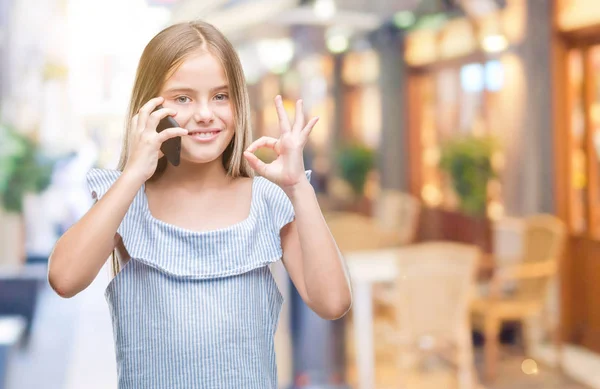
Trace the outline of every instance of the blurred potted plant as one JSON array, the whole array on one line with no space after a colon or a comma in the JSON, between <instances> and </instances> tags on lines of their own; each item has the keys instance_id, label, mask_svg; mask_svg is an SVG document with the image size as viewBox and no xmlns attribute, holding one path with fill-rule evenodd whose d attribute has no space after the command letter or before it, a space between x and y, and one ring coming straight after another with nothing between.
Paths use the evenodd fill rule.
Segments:
<instances>
[{"instance_id":1,"label":"blurred potted plant","mask_svg":"<svg viewBox=\"0 0 600 389\"><path fill-rule=\"evenodd\" d=\"M356 143L343 145L338 152L337 162L341 178L348 184L352 191L354 197L353 201L356 207L359 212L368 212L369 207L368 200L365 196L365 187L370 173L373 169L375 165L375 155L372 149L362 144Z\"/></svg>"},{"instance_id":2,"label":"blurred potted plant","mask_svg":"<svg viewBox=\"0 0 600 389\"><path fill-rule=\"evenodd\" d=\"M497 176L492 164L492 158L497 149L498 144L495 138L490 136L483 137L471 135L451 140L442 146L440 165L441 170L448 174L453 188L458 198L460 210L468 215L478 217L485 217L487 208L487 190L489 181Z\"/></svg>"},{"instance_id":3,"label":"blurred potted plant","mask_svg":"<svg viewBox=\"0 0 600 389\"><path fill-rule=\"evenodd\" d=\"M43 191L49 186L54 165L54 160L45 155L35 141L6 125L0 125L0 206L4 214L2 218L4 233L1 239L9 245L4 244L4 255L5 261L18 261L23 264L25 258L25 229L23 217L23 205L26 194L36 194ZM17 235L11 238L7 235L12 233ZM15 247L9 247L11 242Z\"/></svg>"},{"instance_id":4,"label":"blurred potted plant","mask_svg":"<svg viewBox=\"0 0 600 389\"><path fill-rule=\"evenodd\" d=\"M497 174L492 163L493 156L497 152L498 143L494 137L469 135L455 138L442 145L439 166L440 170L446 174L458 200L458 210L454 211L441 207L423 208L423 217L429 222L423 223L419 235L423 240L442 239L478 245L484 252L489 253L493 251L492 222L487 218L488 184Z\"/></svg>"}]
</instances>

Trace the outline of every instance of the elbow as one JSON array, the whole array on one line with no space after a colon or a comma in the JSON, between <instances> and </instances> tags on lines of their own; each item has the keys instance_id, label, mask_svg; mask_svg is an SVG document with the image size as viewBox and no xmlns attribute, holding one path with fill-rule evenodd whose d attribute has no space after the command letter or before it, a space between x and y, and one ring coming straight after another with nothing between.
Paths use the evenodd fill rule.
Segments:
<instances>
[{"instance_id":1,"label":"elbow","mask_svg":"<svg viewBox=\"0 0 600 389\"><path fill-rule=\"evenodd\" d=\"M78 292L73 288L68 285L64 280L57 276L53 276L51 272L49 272L48 277L48 282L53 291L61 297L66 299L74 297Z\"/></svg>"},{"instance_id":2,"label":"elbow","mask_svg":"<svg viewBox=\"0 0 600 389\"><path fill-rule=\"evenodd\" d=\"M347 295L333 301L329 305L319 316L326 320L337 320L343 318L350 310L352 306L352 298L350 292Z\"/></svg>"},{"instance_id":3,"label":"elbow","mask_svg":"<svg viewBox=\"0 0 600 389\"><path fill-rule=\"evenodd\" d=\"M56 264L53 264L53 259L51 256L49 263L48 278L48 282L53 291L61 297L66 299L71 298L78 294L79 290L72 283L68 281L69 279L68 275L61 269L57 268Z\"/></svg>"}]
</instances>

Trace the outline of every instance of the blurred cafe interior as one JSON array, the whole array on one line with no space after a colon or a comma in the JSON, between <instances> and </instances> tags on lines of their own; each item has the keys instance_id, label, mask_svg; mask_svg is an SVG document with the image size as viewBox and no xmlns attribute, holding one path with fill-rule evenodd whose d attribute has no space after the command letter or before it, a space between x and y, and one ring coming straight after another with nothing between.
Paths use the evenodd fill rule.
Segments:
<instances>
[{"instance_id":1,"label":"blurred cafe interior","mask_svg":"<svg viewBox=\"0 0 600 389\"><path fill-rule=\"evenodd\" d=\"M84 177L91 167L117 168L128 101L139 55L150 38L169 24L201 18L217 26L233 42L243 64L251 102L253 137L280 135L273 98L280 93L290 114L297 99L303 98L306 116L320 116L303 156L325 218L347 262L353 288L353 307L345 317L327 323L304 306L280 262L270 269L285 299L275 339L280 388L397 388L581 389L600 388L600 169L600 3L596 0L261 0L0 0L0 389L116 388L116 369L112 330L104 292L110 276L106 267L90 287L72 299L61 299L47 285L48 258L57 239L93 205ZM274 156L264 151L258 157L269 162Z\"/></svg>"}]
</instances>

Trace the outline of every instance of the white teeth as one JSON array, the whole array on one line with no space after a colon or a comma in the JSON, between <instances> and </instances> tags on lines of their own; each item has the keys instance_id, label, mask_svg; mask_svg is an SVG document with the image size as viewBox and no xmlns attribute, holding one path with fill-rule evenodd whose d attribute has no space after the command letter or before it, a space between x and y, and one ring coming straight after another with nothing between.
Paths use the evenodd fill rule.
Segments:
<instances>
[{"instance_id":1,"label":"white teeth","mask_svg":"<svg viewBox=\"0 0 600 389\"><path fill-rule=\"evenodd\" d=\"M198 137L201 138L208 138L213 136L217 133L215 132L205 132L203 133L194 133L193 135Z\"/></svg>"}]
</instances>

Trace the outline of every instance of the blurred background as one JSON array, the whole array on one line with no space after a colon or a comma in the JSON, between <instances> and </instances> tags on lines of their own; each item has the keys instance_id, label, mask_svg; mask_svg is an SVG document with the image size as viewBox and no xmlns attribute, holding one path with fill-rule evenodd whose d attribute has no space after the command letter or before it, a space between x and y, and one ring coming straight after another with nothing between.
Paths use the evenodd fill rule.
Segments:
<instances>
[{"instance_id":1,"label":"blurred background","mask_svg":"<svg viewBox=\"0 0 600 389\"><path fill-rule=\"evenodd\" d=\"M253 137L279 135L273 96L281 94L291 114L296 99L303 98L307 116L320 116L304 155L325 216L347 260L354 287L354 306L345 318L332 322L321 321L304 306L280 265L271 269L286 299L276 335L280 388L600 388L600 91L600 5L591 0L0 0L0 389L116 388L116 369L111 323L103 293L110 277L106 269L88 289L65 301L51 291L46 279L48 257L57 238L92 206L84 176L91 167L116 168L127 106L137 62L147 41L168 24L200 18L214 24L230 38L242 59L252 103Z\"/></svg>"}]
</instances>

